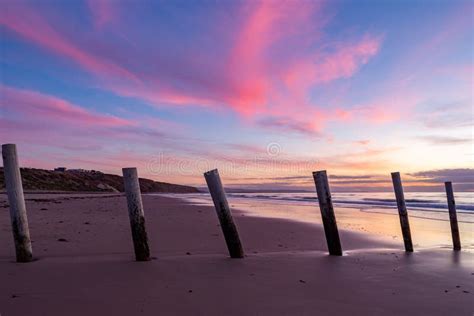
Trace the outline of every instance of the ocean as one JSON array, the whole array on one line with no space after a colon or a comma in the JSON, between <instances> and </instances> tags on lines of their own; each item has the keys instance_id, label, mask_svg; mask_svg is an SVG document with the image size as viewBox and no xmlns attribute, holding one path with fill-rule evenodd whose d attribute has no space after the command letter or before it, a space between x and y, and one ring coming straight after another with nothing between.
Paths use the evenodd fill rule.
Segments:
<instances>
[{"instance_id":1,"label":"ocean","mask_svg":"<svg viewBox=\"0 0 474 316\"><path fill-rule=\"evenodd\" d=\"M254 216L281 218L307 222L313 221L315 216L319 216L319 208L316 193L308 192L290 193L227 193L228 200L232 207L241 209ZM335 209L341 208L368 213L385 213L391 215L398 215L394 194L390 192L358 193L333 193L332 196ZM439 192L406 192L405 197L407 208L411 217L422 218L445 221L449 221L446 197L445 193ZM455 194L455 199L459 222L474 223L474 192L460 192ZM177 195L192 203L198 204L213 205L209 193L198 193L194 194Z\"/></svg>"},{"instance_id":2,"label":"ocean","mask_svg":"<svg viewBox=\"0 0 474 316\"><path fill-rule=\"evenodd\" d=\"M396 209L396 202L393 193L388 192L376 193L332 193L334 206L342 206L350 208L365 209L375 208L380 209ZM229 201L237 202L242 200L267 201L275 203L281 202L285 204L289 202L296 204L317 204L317 200L316 193L308 192L301 192L299 193L226 193ZM408 209L415 211L447 212L447 203L445 193L408 192L404 194L406 203ZM456 206L458 212L467 213L474 213L474 192L461 192L455 194ZM209 193L187 194L188 199L199 202L204 202L209 200Z\"/></svg>"}]
</instances>

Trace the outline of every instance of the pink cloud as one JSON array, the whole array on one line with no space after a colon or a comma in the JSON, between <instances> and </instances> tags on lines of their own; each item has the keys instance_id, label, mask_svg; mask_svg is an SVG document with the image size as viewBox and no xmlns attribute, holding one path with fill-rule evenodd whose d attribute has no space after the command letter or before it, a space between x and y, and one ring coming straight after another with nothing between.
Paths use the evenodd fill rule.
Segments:
<instances>
[{"instance_id":1,"label":"pink cloud","mask_svg":"<svg viewBox=\"0 0 474 316\"><path fill-rule=\"evenodd\" d=\"M1 94L0 104L3 110L13 113L15 116L24 118L26 117L32 120L47 122L54 125L56 122L62 124L71 124L81 126L86 126L97 125L105 127L132 126L136 123L113 116L95 113L84 109L69 102L52 96L33 91L19 89L6 86L0 84L0 96Z\"/></svg>"},{"instance_id":2,"label":"pink cloud","mask_svg":"<svg viewBox=\"0 0 474 316\"><path fill-rule=\"evenodd\" d=\"M351 107L330 109L325 112L326 121L344 122L346 123L359 122L374 124L376 125L395 122L398 121L404 117L410 117L417 105L423 100L423 96L406 90L392 90L384 94L382 94L363 104L356 104Z\"/></svg>"},{"instance_id":3,"label":"pink cloud","mask_svg":"<svg viewBox=\"0 0 474 316\"><path fill-rule=\"evenodd\" d=\"M231 90L235 93L229 96L226 100L235 110L244 115L254 115L262 112L272 114L274 110L269 108L271 99L276 90L274 79L288 63L280 60L276 61L272 60L272 50L281 41L308 30L311 24L311 17L318 14L321 7L320 2L301 2L297 3L289 2L259 1L257 2L249 2L242 10L245 17L243 20L241 29L235 39L229 63L229 72L240 81L232 83L236 86ZM317 27L314 27L313 38L317 37Z\"/></svg>"},{"instance_id":4,"label":"pink cloud","mask_svg":"<svg viewBox=\"0 0 474 316\"><path fill-rule=\"evenodd\" d=\"M282 152L272 155L267 148L242 144L230 144L231 151L227 156L225 152L203 149L191 154L162 154L163 150L157 144L159 130L146 130L141 126L135 126L135 122L107 115L92 112L74 104L58 98L32 91L0 86L1 101L0 105L5 111L5 118L0 118L0 137L6 141L11 141L31 149L25 152L35 152L42 159L26 154L21 162L26 166L51 168L59 165L94 169L99 168L105 172L120 173L120 168L126 166L135 166L140 168L140 175L163 181L202 183L202 172L210 168L219 167L225 176L237 176L251 173L255 175L290 174L307 174L314 169L324 167L346 170L351 168L380 169L386 161L382 158L386 150L367 149L363 151L313 159L289 156ZM141 125L158 125L162 123L155 120L150 121L140 120ZM128 144L133 144L131 148L118 147L114 146L124 141ZM85 157L84 152L95 153ZM83 155L75 155L78 150ZM54 149L45 151L45 147ZM41 149L32 150L36 146ZM176 143L176 137L171 142Z\"/></svg>"},{"instance_id":5,"label":"pink cloud","mask_svg":"<svg viewBox=\"0 0 474 316\"><path fill-rule=\"evenodd\" d=\"M2 117L0 121L0 136L5 141L27 143L31 145L44 145L64 149L80 151L86 149L80 144L86 144L92 148L114 146L114 142L127 140L142 145L162 139L165 134L154 126L156 120L149 123L145 120L140 121L125 119L116 116L94 112L59 98L34 91L21 89L0 85L0 107L2 111Z\"/></svg>"},{"instance_id":6,"label":"pink cloud","mask_svg":"<svg viewBox=\"0 0 474 316\"><path fill-rule=\"evenodd\" d=\"M229 72L241 79L234 98L240 101L228 100L235 110L244 115L257 117L258 124L265 127L314 135L320 134L326 120L342 120L350 118L341 111L326 110L313 104L308 100L310 89L315 86L343 78L350 78L379 51L381 38L367 35L360 40L347 43L342 42L333 44L329 52L318 48L309 49L311 44L317 43L321 29L327 21L323 12L321 2L307 2L302 3L261 1L257 3L248 15L236 40L230 63L231 68ZM272 60L272 52L279 45L290 42L303 51L290 54L286 60ZM306 36L300 36L311 28L311 40Z\"/></svg>"},{"instance_id":7,"label":"pink cloud","mask_svg":"<svg viewBox=\"0 0 474 316\"><path fill-rule=\"evenodd\" d=\"M267 117L267 118L260 120L259 123L262 126L285 131L294 132L316 136L320 136L320 127L317 120L312 121L310 120L298 121L292 118L278 117Z\"/></svg>"},{"instance_id":8,"label":"pink cloud","mask_svg":"<svg viewBox=\"0 0 474 316\"><path fill-rule=\"evenodd\" d=\"M378 98L367 105L355 107L353 111L356 117L364 117L367 121L378 124L393 122L400 120L403 116L408 117L418 103L422 100L421 96L404 91L403 93L394 91L390 91L390 95L385 95Z\"/></svg>"},{"instance_id":9,"label":"pink cloud","mask_svg":"<svg viewBox=\"0 0 474 316\"><path fill-rule=\"evenodd\" d=\"M57 55L67 57L83 67L88 71L97 75L102 75L127 77L130 80L135 81L138 79L127 70L105 59L99 58L89 53L85 50L75 45L72 41L61 34L57 31L58 29L51 25L37 12L31 7L21 2L6 2L0 12L0 24L8 28L29 41L35 43Z\"/></svg>"},{"instance_id":10,"label":"pink cloud","mask_svg":"<svg viewBox=\"0 0 474 316\"><path fill-rule=\"evenodd\" d=\"M101 28L110 23L116 20L118 14L117 10L117 6L115 6L112 0L88 0L87 3L91 12L92 16L93 16L95 25L99 28Z\"/></svg>"},{"instance_id":11,"label":"pink cloud","mask_svg":"<svg viewBox=\"0 0 474 316\"><path fill-rule=\"evenodd\" d=\"M329 44L320 42L323 29L329 18L324 9L324 3L317 1L297 2L249 1L242 4L227 32L215 32L214 36L226 36L220 40L230 40L230 49L217 59L208 56L207 51L197 47L183 55L159 58L151 51L148 55L145 50L139 53L129 45L115 47L113 41L104 44L94 37L85 45L75 38L66 34L54 27L54 17L46 19L29 5L21 4L8 5L0 14L0 23L23 38L73 62L96 77L95 85L123 96L137 98L156 106L198 106L222 110L232 110L248 121L264 127L319 135L327 120L348 120L352 116L313 104L309 99L309 93L314 86L325 84L338 79L351 77L379 51L381 39L367 34L361 39ZM88 2L96 25L101 26L114 20L118 10L117 4L106 0ZM128 29L116 25L112 29L120 39ZM217 29L222 21L216 20Z\"/></svg>"},{"instance_id":12,"label":"pink cloud","mask_svg":"<svg viewBox=\"0 0 474 316\"><path fill-rule=\"evenodd\" d=\"M342 78L350 78L358 69L369 61L373 57L377 54L380 48L381 38L366 36L360 41L354 44L349 44L341 43L336 49L335 53L315 58L323 61L321 62L317 62L314 68L315 74L314 79L316 83L323 83Z\"/></svg>"},{"instance_id":13,"label":"pink cloud","mask_svg":"<svg viewBox=\"0 0 474 316\"><path fill-rule=\"evenodd\" d=\"M136 146L147 147L166 142L169 148L178 149L179 145L175 143L177 139L184 138L183 134L186 129L180 124L155 117L144 117L135 113L126 113L127 119L112 115L92 111L68 101L54 96L34 91L5 86L0 84L0 107L2 115L0 119L0 135L3 139L15 142L19 140L33 144L53 145L60 148L81 150L82 149L113 146L118 142L128 141ZM192 139L188 135L186 139Z\"/></svg>"},{"instance_id":14,"label":"pink cloud","mask_svg":"<svg viewBox=\"0 0 474 316\"><path fill-rule=\"evenodd\" d=\"M146 101L152 104L157 105L169 104L181 106L187 106L192 105L204 107L217 107L217 101L213 99L190 95L171 89L165 91L162 87L160 90L152 88L160 85L157 81L152 84L144 82L140 83L132 83L120 84L114 83L106 86L121 96L138 98Z\"/></svg>"},{"instance_id":15,"label":"pink cloud","mask_svg":"<svg viewBox=\"0 0 474 316\"><path fill-rule=\"evenodd\" d=\"M282 120L289 123L280 125L295 131L303 131L307 133L320 134L327 121L341 121L346 122L354 119L353 110L340 108L324 108L316 106L309 101L309 92L312 87L330 82L339 79L351 77L379 51L381 41L379 37L366 36L359 41L352 43L338 43L331 52L317 52L302 58L288 67L283 77L286 88L285 93L274 93L277 97L272 100L276 103L271 111L286 119ZM288 104L296 104L299 111L294 111L294 107L289 107ZM365 119L359 115L358 119ZM274 91L279 91L276 87Z\"/></svg>"},{"instance_id":16,"label":"pink cloud","mask_svg":"<svg viewBox=\"0 0 474 316\"><path fill-rule=\"evenodd\" d=\"M283 3L279 3L268 1L260 1L254 3L248 7L244 7L244 14L247 15L242 24L242 28L235 40L229 63L229 72L235 74L240 82L232 83L237 86L233 89L235 94L228 97L229 104L239 112L245 115L249 115L254 113L260 108L264 107L267 101L267 96L270 88L268 75L263 61L266 51L275 40L283 35L281 31L278 27L284 17L290 17L290 15L284 15L284 9L288 6L289 2Z\"/></svg>"},{"instance_id":17,"label":"pink cloud","mask_svg":"<svg viewBox=\"0 0 474 316\"><path fill-rule=\"evenodd\" d=\"M374 56L378 53L380 47L381 39L377 37L366 36L359 41L352 43L339 43L329 52L317 52L299 60L289 67L284 75L283 79L288 90L293 99L302 100L299 102L303 102L307 97L308 91L312 86L327 83L338 79L351 77L365 64ZM344 114L339 111L336 115Z\"/></svg>"},{"instance_id":18,"label":"pink cloud","mask_svg":"<svg viewBox=\"0 0 474 316\"><path fill-rule=\"evenodd\" d=\"M365 146L370 144L371 142L371 140L363 139L365 140L358 140L353 143L355 143L359 145L361 145Z\"/></svg>"}]
</instances>

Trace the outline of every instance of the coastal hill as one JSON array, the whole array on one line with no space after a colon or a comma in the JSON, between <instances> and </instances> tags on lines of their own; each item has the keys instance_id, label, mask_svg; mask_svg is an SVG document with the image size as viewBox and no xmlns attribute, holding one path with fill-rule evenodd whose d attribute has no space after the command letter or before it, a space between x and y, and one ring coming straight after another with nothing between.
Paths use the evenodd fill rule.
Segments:
<instances>
[{"instance_id":1,"label":"coastal hill","mask_svg":"<svg viewBox=\"0 0 474 316\"><path fill-rule=\"evenodd\" d=\"M28 168L21 168L22 182L25 191L65 191L88 192L124 192L123 178L117 175L107 174L93 170L66 170L58 171ZM159 182L148 179L140 178L140 187L142 193L164 192L165 193L193 193L200 192L195 187ZM0 167L0 190L5 190L4 174L3 167Z\"/></svg>"}]
</instances>

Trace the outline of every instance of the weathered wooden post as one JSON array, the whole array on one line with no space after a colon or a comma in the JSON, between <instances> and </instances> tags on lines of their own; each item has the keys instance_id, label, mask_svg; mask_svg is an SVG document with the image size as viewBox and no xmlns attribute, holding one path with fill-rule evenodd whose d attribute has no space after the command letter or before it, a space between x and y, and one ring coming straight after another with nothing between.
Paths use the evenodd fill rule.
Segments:
<instances>
[{"instance_id":1,"label":"weathered wooden post","mask_svg":"<svg viewBox=\"0 0 474 316\"><path fill-rule=\"evenodd\" d=\"M407 210L405 202L403 189L399 172L392 172L391 175L395 193L399 215L402 232L404 243L405 248L406 252L413 252L413 247L410 228Z\"/></svg>"},{"instance_id":2,"label":"weathered wooden post","mask_svg":"<svg viewBox=\"0 0 474 316\"><path fill-rule=\"evenodd\" d=\"M453 192L452 183L450 182L445 182L445 187L447 196L447 200L449 212L450 223L453 243L453 249L457 251L461 250L461 246L459 230L458 226L456 209L454 196Z\"/></svg>"},{"instance_id":3,"label":"weathered wooden post","mask_svg":"<svg viewBox=\"0 0 474 316\"><path fill-rule=\"evenodd\" d=\"M225 239L228 249L231 258L244 258L244 253L238 233L236 226L234 223L223 186L217 169L216 169L203 173L212 198Z\"/></svg>"},{"instance_id":4,"label":"weathered wooden post","mask_svg":"<svg viewBox=\"0 0 474 316\"><path fill-rule=\"evenodd\" d=\"M16 256L17 262L28 262L33 261L32 248L29 231L26 209L22 184L21 176L16 148L16 144L2 144L2 153L4 169L5 184L9 202L12 228L15 246Z\"/></svg>"},{"instance_id":5,"label":"weathered wooden post","mask_svg":"<svg viewBox=\"0 0 474 316\"><path fill-rule=\"evenodd\" d=\"M124 187L127 199L128 210L135 253L136 261L146 261L150 260L150 254L145 224L145 220L140 188L138 176L136 168L122 168L123 173Z\"/></svg>"},{"instance_id":6,"label":"weathered wooden post","mask_svg":"<svg viewBox=\"0 0 474 316\"><path fill-rule=\"evenodd\" d=\"M325 234L330 255L342 256L342 249L341 245L334 211L332 201L328 180L326 170L321 171L313 172L313 176L316 188Z\"/></svg>"}]
</instances>

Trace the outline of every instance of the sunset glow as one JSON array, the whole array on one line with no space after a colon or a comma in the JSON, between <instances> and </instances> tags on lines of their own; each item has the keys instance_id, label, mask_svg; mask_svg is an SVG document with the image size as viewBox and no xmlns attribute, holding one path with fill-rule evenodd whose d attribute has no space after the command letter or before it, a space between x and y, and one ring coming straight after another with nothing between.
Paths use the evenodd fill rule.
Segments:
<instances>
[{"instance_id":1,"label":"sunset glow","mask_svg":"<svg viewBox=\"0 0 474 316\"><path fill-rule=\"evenodd\" d=\"M3 143L17 143L22 166L49 169L60 166L99 170L120 175L122 167L136 166L142 176L161 181L204 186L203 172L217 167L227 186L256 189L309 189L313 187L311 171L327 169L336 190L390 190L390 171L401 171L406 185L414 190L442 190L443 181L452 180L459 190L474 190L472 126L473 86L473 42L472 1L414 1L408 6L402 1L224 1L183 2L89 0L85 1L4 1L0 13L0 137Z\"/></svg>"}]
</instances>

